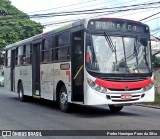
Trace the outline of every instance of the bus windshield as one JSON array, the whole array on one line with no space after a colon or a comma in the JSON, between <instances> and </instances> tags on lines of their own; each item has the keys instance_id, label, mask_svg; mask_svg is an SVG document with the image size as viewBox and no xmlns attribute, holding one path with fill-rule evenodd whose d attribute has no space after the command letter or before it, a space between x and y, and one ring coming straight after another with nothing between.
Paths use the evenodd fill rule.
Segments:
<instances>
[{"instance_id":1,"label":"bus windshield","mask_svg":"<svg viewBox=\"0 0 160 139\"><path fill-rule=\"evenodd\" d=\"M90 37L91 43L86 45L86 68L91 71L95 72L104 73L149 73L151 70L150 52L150 48L148 44L149 39L145 38L133 37L129 37L109 36L108 34L104 33L104 35L90 35Z\"/></svg>"}]
</instances>

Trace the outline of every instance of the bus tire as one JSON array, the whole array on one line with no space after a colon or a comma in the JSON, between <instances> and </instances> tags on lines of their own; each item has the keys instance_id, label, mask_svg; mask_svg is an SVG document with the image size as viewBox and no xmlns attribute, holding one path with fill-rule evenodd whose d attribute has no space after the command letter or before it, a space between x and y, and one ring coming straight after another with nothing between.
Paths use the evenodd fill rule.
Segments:
<instances>
[{"instance_id":1,"label":"bus tire","mask_svg":"<svg viewBox=\"0 0 160 139\"><path fill-rule=\"evenodd\" d=\"M119 106L109 105L109 108L111 112L116 113L122 110L123 108L123 106Z\"/></svg>"},{"instance_id":2,"label":"bus tire","mask_svg":"<svg viewBox=\"0 0 160 139\"><path fill-rule=\"evenodd\" d=\"M66 87L63 85L60 90L59 95L59 106L61 110L61 111L66 112L66 113L70 111L70 103L68 101L68 97Z\"/></svg>"},{"instance_id":3,"label":"bus tire","mask_svg":"<svg viewBox=\"0 0 160 139\"><path fill-rule=\"evenodd\" d=\"M20 82L18 88L18 96L20 101L22 102L26 101L26 96L24 94L23 86L22 82Z\"/></svg>"}]
</instances>

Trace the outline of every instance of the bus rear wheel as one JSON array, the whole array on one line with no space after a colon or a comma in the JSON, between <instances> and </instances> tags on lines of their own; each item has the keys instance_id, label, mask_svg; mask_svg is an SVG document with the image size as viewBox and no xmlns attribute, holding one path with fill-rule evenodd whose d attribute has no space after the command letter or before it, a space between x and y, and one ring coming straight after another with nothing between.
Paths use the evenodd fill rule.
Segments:
<instances>
[{"instance_id":1,"label":"bus rear wheel","mask_svg":"<svg viewBox=\"0 0 160 139\"><path fill-rule=\"evenodd\" d=\"M65 86L62 86L59 93L59 105L60 109L64 112L69 112L70 110L70 103L68 102L68 98L67 91Z\"/></svg>"},{"instance_id":2,"label":"bus rear wheel","mask_svg":"<svg viewBox=\"0 0 160 139\"><path fill-rule=\"evenodd\" d=\"M121 106L109 105L110 110L115 113L116 113L122 110L123 108L123 106Z\"/></svg>"},{"instance_id":3,"label":"bus rear wheel","mask_svg":"<svg viewBox=\"0 0 160 139\"><path fill-rule=\"evenodd\" d=\"M23 89L23 85L20 81L18 88L18 96L20 101L22 102L26 101L26 95L25 97Z\"/></svg>"}]
</instances>

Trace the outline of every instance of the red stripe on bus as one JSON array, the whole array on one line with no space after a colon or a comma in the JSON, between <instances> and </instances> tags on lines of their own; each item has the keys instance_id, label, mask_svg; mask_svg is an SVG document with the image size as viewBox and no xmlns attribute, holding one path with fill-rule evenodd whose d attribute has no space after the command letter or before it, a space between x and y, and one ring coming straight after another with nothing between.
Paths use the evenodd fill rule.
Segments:
<instances>
[{"instance_id":1,"label":"red stripe on bus","mask_svg":"<svg viewBox=\"0 0 160 139\"><path fill-rule=\"evenodd\" d=\"M143 88L147 86L152 82L151 79L152 78L150 78L146 80L134 82L115 82L102 80L97 78L95 81L95 83L99 85L100 86L104 87L105 88L120 89L125 89L126 87L130 89L141 88Z\"/></svg>"}]
</instances>

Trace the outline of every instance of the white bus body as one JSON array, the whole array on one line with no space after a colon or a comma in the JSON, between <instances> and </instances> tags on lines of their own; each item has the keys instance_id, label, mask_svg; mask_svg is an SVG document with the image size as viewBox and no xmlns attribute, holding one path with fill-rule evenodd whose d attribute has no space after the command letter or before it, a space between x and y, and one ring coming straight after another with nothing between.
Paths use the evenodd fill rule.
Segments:
<instances>
[{"instance_id":1,"label":"white bus body","mask_svg":"<svg viewBox=\"0 0 160 139\"><path fill-rule=\"evenodd\" d=\"M132 52L127 52L126 46L129 41L138 41L138 39L133 37L125 39L118 37L120 36L124 36L121 31L119 34L114 30L119 36L114 38L114 32L110 35L103 35L104 28L108 28L109 22L101 24L98 22L87 22L91 20L82 20L56 30L51 31L47 33L41 34L35 36L7 46L6 51L5 66L4 71L5 81L4 85L6 89L18 93L21 101L23 101L27 98L24 96L32 96L36 98L41 98L49 100L58 101L62 111L67 112L71 103L86 105L99 105L108 104L113 111L120 111L124 105L142 102L154 102L154 86L152 83L152 71L148 72L151 65L150 60L150 48L142 38L142 44L144 41L146 53L145 55L149 61L139 66L139 69L134 69L129 67L129 72L132 76L127 73L123 73L126 67L121 68L119 63L125 59L126 64L135 65L134 58L134 54L128 55ZM125 56L115 64L119 65L118 69L114 70L114 64L109 68L110 64L104 63L109 67L104 67L100 70L100 64L103 64L103 59L99 60L100 56L96 55L96 61L90 62L87 57L88 45L90 38L93 42L88 47L93 47L95 52L99 47L94 48L97 43L97 39L105 40L105 37L113 42L121 39L123 43L122 47L126 50ZM135 33L141 33L135 31L138 23L136 23L131 31L131 26L128 28L130 35ZM102 28L96 32L91 28L101 27ZM93 27L88 25L89 23L94 24L98 24ZM116 56L115 50L109 54L114 57L113 52ZM114 72L108 75L107 71L111 72L111 67ZM125 20L122 22L129 22L133 24L135 23L131 21ZM112 20L113 19L103 19L104 22ZM106 39L105 44L111 46ZM107 56L111 48L105 48L108 51ZM140 48L136 48L138 53L142 55L138 49ZM133 61L128 61L130 56ZM112 59L107 60L112 64ZM141 66L144 66L143 71L141 70ZM111 27L115 27L114 22ZM142 62L138 58L139 64ZM106 29L108 34L111 32ZM45 58L49 59L46 63ZM141 27L144 24L139 23ZM79 42L81 46L77 46ZM123 77L118 72L122 73ZM125 38L127 33L125 31ZM98 21L102 22L99 18ZM95 66L96 63L99 67ZM146 36L149 36L149 32ZM148 42L150 41L145 38L147 41ZM105 55L101 55L102 58ZM115 72L115 78L113 77ZM135 46L140 47L141 45ZM90 66L87 65L89 62ZM120 20L116 19L118 21L122 21ZM94 54L92 50L92 55ZM118 54L118 47L117 52Z\"/></svg>"}]
</instances>

